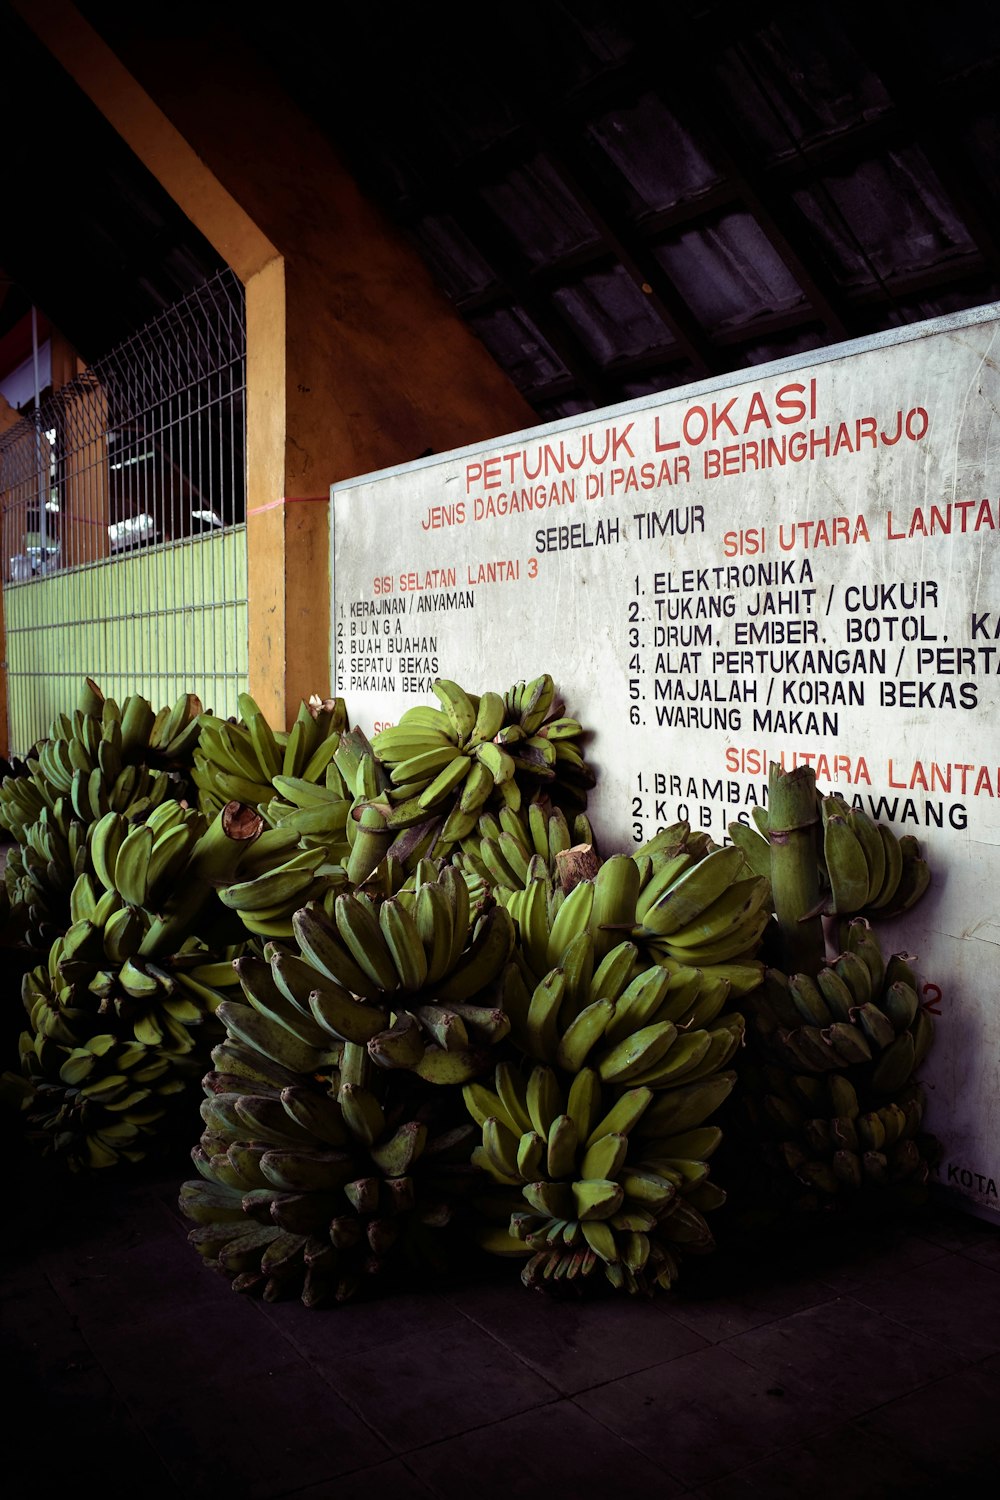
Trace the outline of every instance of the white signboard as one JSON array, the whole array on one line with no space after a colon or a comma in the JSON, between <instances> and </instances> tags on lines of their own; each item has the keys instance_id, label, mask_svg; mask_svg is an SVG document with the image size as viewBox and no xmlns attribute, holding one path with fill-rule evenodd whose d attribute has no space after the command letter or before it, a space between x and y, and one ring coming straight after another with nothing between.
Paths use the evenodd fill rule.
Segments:
<instances>
[{"instance_id":1,"label":"white signboard","mask_svg":"<svg viewBox=\"0 0 1000 1500\"><path fill-rule=\"evenodd\" d=\"M840 792L897 832L915 834L933 870L933 887L908 917L881 928L884 949L914 953L938 1034L925 1070L929 1126L944 1144L940 1180L972 1210L1000 1217L1000 571L1000 304L521 433L334 487L332 511L334 681L353 721L370 733L414 703L433 702L432 678L449 676L476 693L551 672L571 714L594 732L586 753L599 778L589 809L603 853L618 852L682 816L723 842L728 824L764 801L770 762L814 764L820 790Z\"/></svg>"}]
</instances>

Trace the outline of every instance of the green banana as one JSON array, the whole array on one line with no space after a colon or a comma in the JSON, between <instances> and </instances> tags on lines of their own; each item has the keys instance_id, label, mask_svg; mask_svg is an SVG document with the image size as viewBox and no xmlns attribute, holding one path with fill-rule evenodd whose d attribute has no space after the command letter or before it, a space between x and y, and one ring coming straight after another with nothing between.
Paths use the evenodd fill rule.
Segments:
<instances>
[{"instance_id":1,"label":"green banana","mask_svg":"<svg viewBox=\"0 0 1000 1500\"><path fill-rule=\"evenodd\" d=\"M367 1041L368 1053L374 1063L385 1068L409 1068L419 1061L425 1049L425 1043L420 1024L415 1016L409 1011L399 1011L390 1027L378 1032Z\"/></svg>"},{"instance_id":2,"label":"green banana","mask_svg":"<svg viewBox=\"0 0 1000 1500\"><path fill-rule=\"evenodd\" d=\"M547 1140L546 1169L549 1177L554 1180L568 1178L573 1172L579 1139L576 1123L568 1113L562 1113L555 1117L549 1129Z\"/></svg>"},{"instance_id":3,"label":"green banana","mask_svg":"<svg viewBox=\"0 0 1000 1500\"><path fill-rule=\"evenodd\" d=\"M252 1006L224 1000L215 1013L234 1038L295 1074L311 1074L321 1071L336 1059L329 1051L310 1045L273 1019L263 1015Z\"/></svg>"},{"instance_id":4,"label":"green banana","mask_svg":"<svg viewBox=\"0 0 1000 1500\"><path fill-rule=\"evenodd\" d=\"M378 989L392 994L399 986L399 977L373 905L363 895L347 892L337 896L334 903L334 918L341 938L356 964Z\"/></svg>"},{"instance_id":5,"label":"green banana","mask_svg":"<svg viewBox=\"0 0 1000 1500\"><path fill-rule=\"evenodd\" d=\"M525 1046L530 1056L545 1062L554 1062L561 1039L559 1033L559 1016L565 993L565 974L561 968L553 968L535 987L532 993L524 1025Z\"/></svg>"},{"instance_id":6,"label":"green banana","mask_svg":"<svg viewBox=\"0 0 1000 1500\"><path fill-rule=\"evenodd\" d=\"M497 1097L501 1103L505 1114L501 1116L515 1133L523 1133L532 1129L532 1121L527 1105L527 1088L526 1083L510 1062L499 1062L495 1068L494 1081Z\"/></svg>"},{"instance_id":7,"label":"green banana","mask_svg":"<svg viewBox=\"0 0 1000 1500\"><path fill-rule=\"evenodd\" d=\"M586 1149L605 1136L611 1134L621 1134L627 1136L639 1123L654 1099L653 1091L646 1087L631 1087L619 1096L605 1115L598 1120L583 1143Z\"/></svg>"},{"instance_id":8,"label":"green banana","mask_svg":"<svg viewBox=\"0 0 1000 1500\"><path fill-rule=\"evenodd\" d=\"M743 864L743 853L734 845L726 845L712 851L684 871L647 911L640 927L644 933L663 938L683 929L696 920L702 912L720 897L730 884L738 878Z\"/></svg>"},{"instance_id":9,"label":"green banana","mask_svg":"<svg viewBox=\"0 0 1000 1500\"><path fill-rule=\"evenodd\" d=\"M624 1183L598 1179L587 1179L574 1182L572 1188L574 1216L582 1222L608 1219L622 1207L626 1194Z\"/></svg>"},{"instance_id":10,"label":"green banana","mask_svg":"<svg viewBox=\"0 0 1000 1500\"><path fill-rule=\"evenodd\" d=\"M626 1159L629 1143L627 1135L619 1132L608 1132L586 1147L580 1167L582 1177L586 1179L617 1179Z\"/></svg>"},{"instance_id":11,"label":"green banana","mask_svg":"<svg viewBox=\"0 0 1000 1500\"><path fill-rule=\"evenodd\" d=\"M673 1022L663 1021L641 1028L599 1055L595 1060L600 1077L604 1082L623 1083L637 1079L643 1072L661 1063L679 1035Z\"/></svg>"},{"instance_id":12,"label":"green banana","mask_svg":"<svg viewBox=\"0 0 1000 1500\"><path fill-rule=\"evenodd\" d=\"M381 987L371 974L358 964L343 942L335 924L315 902L308 902L292 914L292 928L301 953L318 972L354 994L366 999L374 999L382 993Z\"/></svg>"},{"instance_id":13,"label":"green banana","mask_svg":"<svg viewBox=\"0 0 1000 1500\"><path fill-rule=\"evenodd\" d=\"M547 966L552 969L561 962L563 954L580 932L589 929L595 901L595 884L591 881L581 881L566 895L550 927L546 958Z\"/></svg>"},{"instance_id":14,"label":"green banana","mask_svg":"<svg viewBox=\"0 0 1000 1500\"><path fill-rule=\"evenodd\" d=\"M479 918L470 943L446 976L436 984L437 996L443 1001L469 1001L496 979L511 955L515 939L513 922L508 912L501 906L493 906ZM464 884L461 875L455 877Z\"/></svg>"},{"instance_id":15,"label":"green banana","mask_svg":"<svg viewBox=\"0 0 1000 1500\"><path fill-rule=\"evenodd\" d=\"M483 1074L489 1062L489 1054L485 1049L472 1047L464 1049L450 1050L436 1046L426 1046L421 1058L412 1066L412 1071L427 1082L437 1085L462 1085Z\"/></svg>"},{"instance_id":16,"label":"green banana","mask_svg":"<svg viewBox=\"0 0 1000 1500\"><path fill-rule=\"evenodd\" d=\"M415 991L422 988L428 977L428 964L427 957L418 927L414 917L400 901L390 898L381 903L378 914L379 925L397 974L399 984L404 990Z\"/></svg>"},{"instance_id":17,"label":"green banana","mask_svg":"<svg viewBox=\"0 0 1000 1500\"><path fill-rule=\"evenodd\" d=\"M553 1121L563 1110L563 1096L554 1072L551 1068L539 1063L530 1073L526 1084L525 1105L533 1130L546 1140Z\"/></svg>"},{"instance_id":18,"label":"green banana","mask_svg":"<svg viewBox=\"0 0 1000 1500\"><path fill-rule=\"evenodd\" d=\"M449 679L437 678L432 685L432 690L439 701L449 721L456 743L465 744L475 732L477 720L477 710L469 696L459 684Z\"/></svg>"},{"instance_id":19,"label":"green banana","mask_svg":"<svg viewBox=\"0 0 1000 1500\"><path fill-rule=\"evenodd\" d=\"M882 841L885 860L885 873L881 887L876 897L869 897L867 904L868 908L876 911L887 907L895 896L903 872L903 857L899 840L893 831L884 824L878 823L877 828Z\"/></svg>"},{"instance_id":20,"label":"green banana","mask_svg":"<svg viewBox=\"0 0 1000 1500\"><path fill-rule=\"evenodd\" d=\"M588 1055L604 1034L611 1019L615 1013L615 1005L610 1001L605 999L590 1003L570 1023L559 1039L554 1058L556 1065L568 1072L575 1074L582 1068Z\"/></svg>"},{"instance_id":21,"label":"green banana","mask_svg":"<svg viewBox=\"0 0 1000 1500\"><path fill-rule=\"evenodd\" d=\"M849 810L843 802L833 797L823 798L823 858L830 889L827 911L832 914L857 912L869 902L869 867L864 848L857 834Z\"/></svg>"},{"instance_id":22,"label":"green banana","mask_svg":"<svg viewBox=\"0 0 1000 1500\"><path fill-rule=\"evenodd\" d=\"M326 855L324 848L301 850L276 867L248 881L238 882L221 888L217 893L222 904L242 914L271 912L275 907L289 909L314 885L318 867L324 862Z\"/></svg>"}]
</instances>

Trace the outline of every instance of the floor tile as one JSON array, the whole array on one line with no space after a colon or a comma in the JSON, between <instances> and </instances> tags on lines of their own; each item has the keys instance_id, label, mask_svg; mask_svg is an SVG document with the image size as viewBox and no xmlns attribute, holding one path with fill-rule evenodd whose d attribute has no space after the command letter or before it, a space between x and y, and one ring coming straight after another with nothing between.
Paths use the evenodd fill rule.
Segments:
<instances>
[{"instance_id":1,"label":"floor tile","mask_svg":"<svg viewBox=\"0 0 1000 1500\"><path fill-rule=\"evenodd\" d=\"M663 1500L682 1491L662 1470L567 1400L411 1453L406 1462L442 1500L557 1500L649 1500Z\"/></svg>"},{"instance_id":2,"label":"floor tile","mask_svg":"<svg viewBox=\"0 0 1000 1500\"><path fill-rule=\"evenodd\" d=\"M139 1484L144 1500L172 1500L180 1494L156 1451L120 1394L116 1392L105 1372L94 1364L85 1369L63 1371L58 1381L25 1379L22 1374L16 1387L7 1387L4 1398L5 1450L3 1488L5 1500L39 1500L62 1493L82 1495L94 1490L105 1495L123 1475L123 1491Z\"/></svg>"},{"instance_id":3,"label":"floor tile","mask_svg":"<svg viewBox=\"0 0 1000 1500\"><path fill-rule=\"evenodd\" d=\"M18 1378L36 1375L47 1380L57 1380L60 1372L95 1365L94 1356L65 1306L45 1277L39 1276L23 1282L16 1293L12 1290L0 1300L0 1343L8 1370L18 1370Z\"/></svg>"},{"instance_id":4,"label":"floor tile","mask_svg":"<svg viewBox=\"0 0 1000 1500\"><path fill-rule=\"evenodd\" d=\"M35 1258L26 1263L0 1260L0 1322L6 1318L15 1319L20 1306L35 1293L48 1287L48 1279Z\"/></svg>"},{"instance_id":5,"label":"floor tile","mask_svg":"<svg viewBox=\"0 0 1000 1500\"><path fill-rule=\"evenodd\" d=\"M990 1237L978 1243L966 1247L961 1253L969 1258L977 1261L994 1269L1000 1269L1000 1228L997 1228Z\"/></svg>"},{"instance_id":6,"label":"floor tile","mask_svg":"<svg viewBox=\"0 0 1000 1500\"><path fill-rule=\"evenodd\" d=\"M67 1257L65 1265L52 1264L52 1290L92 1354L114 1374L115 1383L124 1393L149 1381L152 1370L159 1391L177 1391L210 1383L221 1363L246 1375L266 1375L301 1358L288 1341L278 1337L255 1303L234 1293L225 1278L209 1270L187 1244L179 1244L171 1249L160 1246L155 1253L120 1253L105 1257Z\"/></svg>"},{"instance_id":7,"label":"floor tile","mask_svg":"<svg viewBox=\"0 0 1000 1500\"><path fill-rule=\"evenodd\" d=\"M382 1464L288 1493L282 1500L436 1500L435 1493L409 1470L402 1460L395 1459Z\"/></svg>"},{"instance_id":8,"label":"floor tile","mask_svg":"<svg viewBox=\"0 0 1000 1500\"><path fill-rule=\"evenodd\" d=\"M1000 1268L994 1270L963 1255L948 1255L913 1269L887 1274L856 1289L853 1295L861 1303L917 1333L961 1354L965 1359L981 1359L1000 1350Z\"/></svg>"},{"instance_id":9,"label":"floor tile","mask_svg":"<svg viewBox=\"0 0 1000 1500\"><path fill-rule=\"evenodd\" d=\"M957 1251L982 1242L1000 1230L1000 1216L989 1220L971 1212L962 1210L955 1203L942 1200L929 1205L926 1210L915 1223L915 1232L949 1250Z\"/></svg>"},{"instance_id":10,"label":"floor tile","mask_svg":"<svg viewBox=\"0 0 1000 1500\"><path fill-rule=\"evenodd\" d=\"M774 1386L783 1386L790 1381L828 1400L837 1416L845 1420L955 1369L960 1361L952 1349L907 1331L903 1326L850 1298L840 1298L731 1339L723 1347L769 1377Z\"/></svg>"},{"instance_id":11,"label":"floor tile","mask_svg":"<svg viewBox=\"0 0 1000 1500\"><path fill-rule=\"evenodd\" d=\"M850 1294L858 1287L871 1280L946 1257L950 1253L946 1247L917 1233L888 1235L882 1231L853 1247L850 1255L840 1258L831 1257L816 1266L816 1274L830 1290L841 1295Z\"/></svg>"},{"instance_id":12,"label":"floor tile","mask_svg":"<svg viewBox=\"0 0 1000 1500\"><path fill-rule=\"evenodd\" d=\"M236 1368L243 1377L268 1374L301 1358L286 1341L278 1337L255 1303L233 1292L223 1277L213 1277L214 1295L186 1299L176 1294L162 1296L155 1280L142 1285L141 1292L134 1282L125 1296L114 1286L101 1288L97 1301L86 1301L94 1283L65 1285L56 1280L56 1290L66 1301L90 1349L114 1375L115 1381L124 1391L152 1384L159 1393L183 1392L187 1387L206 1388Z\"/></svg>"},{"instance_id":13,"label":"floor tile","mask_svg":"<svg viewBox=\"0 0 1000 1500\"><path fill-rule=\"evenodd\" d=\"M260 1304L260 1311L281 1338L307 1357L321 1360L329 1357L331 1348L347 1348L357 1355L382 1344L423 1336L432 1347L449 1328L463 1326L463 1317L446 1297L433 1293L403 1292L380 1294L374 1290L371 1295L336 1306L307 1310L299 1300L290 1299L273 1304Z\"/></svg>"},{"instance_id":14,"label":"floor tile","mask_svg":"<svg viewBox=\"0 0 1000 1500\"><path fill-rule=\"evenodd\" d=\"M1000 1457L1000 1373L990 1373L977 1366L970 1366L947 1378L937 1381L885 1405L857 1420L856 1427L878 1437L918 1464L938 1475L942 1483L958 1477L992 1477L994 1488Z\"/></svg>"},{"instance_id":15,"label":"floor tile","mask_svg":"<svg viewBox=\"0 0 1000 1500\"><path fill-rule=\"evenodd\" d=\"M95 1308L104 1303L112 1307L126 1301L137 1306L212 1300L228 1289L226 1279L211 1270L191 1246L177 1242L168 1232L141 1237L131 1246L110 1248L98 1243L91 1254L60 1257L58 1261L49 1256L43 1262L54 1285L69 1306Z\"/></svg>"},{"instance_id":16,"label":"floor tile","mask_svg":"<svg viewBox=\"0 0 1000 1500\"><path fill-rule=\"evenodd\" d=\"M805 1495L811 1500L905 1500L918 1496L941 1495L940 1477L932 1478L906 1455L851 1424L797 1443L734 1474L705 1486L697 1492L697 1500L801 1500Z\"/></svg>"},{"instance_id":17,"label":"floor tile","mask_svg":"<svg viewBox=\"0 0 1000 1500\"><path fill-rule=\"evenodd\" d=\"M669 1314L673 1300L666 1294L648 1300L619 1295L559 1299L541 1292L528 1291L518 1283L512 1286L478 1287L451 1297L454 1306L529 1364L564 1394L570 1394L688 1353L703 1346L704 1341Z\"/></svg>"},{"instance_id":18,"label":"floor tile","mask_svg":"<svg viewBox=\"0 0 1000 1500\"><path fill-rule=\"evenodd\" d=\"M817 1430L834 1419L835 1405L826 1394L791 1378L779 1385L720 1346L713 1346L575 1397L576 1405L607 1426L685 1485L692 1486L738 1469L787 1442L790 1431L798 1435Z\"/></svg>"},{"instance_id":19,"label":"floor tile","mask_svg":"<svg viewBox=\"0 0 1000 1500\"><path fill-rule=\"evenodd\" d=\"M682 1323L708 1342L718 1342L808 1307L830 1300L833 1295L831 1287L821 1280L801 1275L784 1281L767 1276L757 1280L751 1277L737 1287L694 1295L682 1284L670 1295L669 1312L675 1320Z\"/></svg>"},{"instance_id":20,"label":"floor tile","mask_svg":"<svg viewBox=\"0 0 1000 1500\"><path fill-rule=\"evenodd\" d=\"M383 1443L313 1371L303 1364L244 1378L237 1361L227 1364L212 1388L173 1393L168 1401L147 1401L137 1416L147 1437L161 1455L182 1494L189 1497L215 1496L237 1488L244 1500L260 1500L335 1479L339 1475L378 1464L391 1456Z\"/></svg>"},{"instance_id":21,"label":"floor tile","mask_svg":"<svg viewBox=\"0 0 1000 1500\"><path fill-rule=\"evenodd\" d=\"M376 1429L397 1454L482 1425L487 1425L555 1398L556 1392L487 1333L464 1321L446 1326L435 1336L421 1335L379 1345L359 1353L338 1339L316 1363L332 1384L367 1422Z\"/></svg>"}]
</instances>

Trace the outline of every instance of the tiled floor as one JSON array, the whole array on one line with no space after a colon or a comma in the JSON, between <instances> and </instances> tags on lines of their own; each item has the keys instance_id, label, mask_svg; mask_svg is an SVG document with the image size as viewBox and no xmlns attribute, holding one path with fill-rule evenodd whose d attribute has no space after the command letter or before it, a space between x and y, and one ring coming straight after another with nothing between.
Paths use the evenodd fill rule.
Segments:
<instances>
[{"instance_id":1,"label":"tiled floor","mask_svg":"<svg viewBox=\"0 0 1000 1500\"><path fill-rule=\"evenodd\" d=\"M477 1500L695 1495L703 1500L979 1495L982 1484L995 1485L1000 1453L1000 1228L943 1205L883 1228L763 1247L753 1255L729 1242L704 1261L688 1261L676 1292L642 1304L616 1295L584 1302L526 1292L506 1262L456 1285L309 1313L296 1302L269 1306L239 1297L188 1246L175 1198L183 1170L127 1185L103 1180L66 1187L26 1164L8 1182L4 1208L2 1325L5 1500L86 1493L91 1479L105 1500L175 1496L368 1500Z\"/></svg>"}]
</instances>

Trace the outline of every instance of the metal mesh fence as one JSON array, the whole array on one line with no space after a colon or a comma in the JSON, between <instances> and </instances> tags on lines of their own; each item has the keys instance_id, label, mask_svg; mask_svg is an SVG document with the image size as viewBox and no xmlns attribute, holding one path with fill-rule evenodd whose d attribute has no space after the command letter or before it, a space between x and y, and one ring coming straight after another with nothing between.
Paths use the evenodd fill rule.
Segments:
<instances>
[{"instance_id":1,"label":"metal mesh fence","mask_svg":"<svg viewBox=\"0 0 1000 1500\"><path fill-rule=\"evenodd\" d=\"M193 293L60 390L0 439L0 489L11 749L21 753L45 732L55 712L73 707L86 674L116 699L138 690L158 707L191 690L222 715L232 713L247 676L247 607L245 521L245 305L242 285L226 271Z\"/></svg>"}]
</instances>

